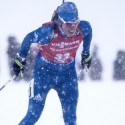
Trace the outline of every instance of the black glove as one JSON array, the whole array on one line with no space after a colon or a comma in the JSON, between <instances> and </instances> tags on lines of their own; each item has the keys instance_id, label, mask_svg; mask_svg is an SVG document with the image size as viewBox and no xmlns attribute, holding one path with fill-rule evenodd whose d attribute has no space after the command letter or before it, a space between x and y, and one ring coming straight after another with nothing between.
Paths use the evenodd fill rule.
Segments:
<instances>
[{"instance_id":1,"label":"black glove","mask_svg":"<svg viewBox=\"0 0 125 125\"><path fill-rule=\"evenodd\" d=\"M26 64L26 60L22 61L22 59L20 58L16 58L13 64L13 70L16 76L17 76L21 75L19 76L23 77L24 65Z\"/></svg>"},{"instance_id":2,"label":"black glove","mask_svg":"<svg viewBox=\"0 0 125 125\"><path fill-rule=\"evenodd\" d=\"M91 58L90 54L85 54L82 52L81 56L82 60L81 58L81 63L83 70L86 66L89 70L90 64L91 66L91 62L92 56Z\"/></svg>"}]
</instances>

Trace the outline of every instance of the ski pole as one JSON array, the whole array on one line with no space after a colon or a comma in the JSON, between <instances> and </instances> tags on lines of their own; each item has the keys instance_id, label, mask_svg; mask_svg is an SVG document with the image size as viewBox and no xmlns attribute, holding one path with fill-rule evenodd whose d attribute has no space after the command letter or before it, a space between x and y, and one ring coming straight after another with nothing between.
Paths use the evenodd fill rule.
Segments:
<instances>
[{"instance_id":1,"label":"ski pole","mask_svg":"<svg viewBox=\"0 0 125 125\"><path fill-rule=\"evenodd\" d=\"M81 70L79 71L77 76L79 80L79 78L81 73L82 73L83 69L79 69ZM85 66L85 71L88 72L88 69L86 65Z\"/></svg>"},{"instance_id":2,"label":"ski pole","mask_svg":"<svg viewBox=\"0 0 125 125\"><path fill-rule=\"evenodd\" d=\"M16 78L16 75L14 75L11 80L10 78L0 89L0 91L9 83Z\"/></svg>"}]
</instances>

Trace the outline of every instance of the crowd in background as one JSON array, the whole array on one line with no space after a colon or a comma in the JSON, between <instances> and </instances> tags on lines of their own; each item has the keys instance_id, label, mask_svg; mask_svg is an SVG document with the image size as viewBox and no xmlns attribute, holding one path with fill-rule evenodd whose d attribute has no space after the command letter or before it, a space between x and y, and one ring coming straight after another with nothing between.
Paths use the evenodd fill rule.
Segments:
<instances>
[{"instance_id":1,"label":"crowd in background","mask_svg":"<svg viewBox=\"0 0 125 125\"><path fill-rule=\"evenodd\" d=\"M92 61L91 66L87 74L90 79L94 81L95 80L102 80L103 70L103 64L100 59L98 53L99 53L98 51L99 49L97 45L93 45L95 46L92 49ZM125 80L125 51L122 50L118 50L116 57L116 58L113 63L113 79L116 80ZM14 61L17 56L17 54L20 48L20 44L17 40L15 36L9 36L7 40L8 40L8 49L7 47L8 62L10 74L12 77L14 74L12 67ZM25 77L16 79L16 80L20 80L22 79L26 81L30 81L32 77L32 73L34 65L34 59L38 51L38 46L34 45L35 46L31 46L30 50L27 57L26 62L27 62L25 68L24 72L24 76ZM85 71L82 71L79 75L79 80L85 80L86 76L86 75ZM77 62L76 68L79 70L81 70L81 66L80 61L78 64ZM35 52L34 50L35 48Z\"/></svg>"}]
</instances>

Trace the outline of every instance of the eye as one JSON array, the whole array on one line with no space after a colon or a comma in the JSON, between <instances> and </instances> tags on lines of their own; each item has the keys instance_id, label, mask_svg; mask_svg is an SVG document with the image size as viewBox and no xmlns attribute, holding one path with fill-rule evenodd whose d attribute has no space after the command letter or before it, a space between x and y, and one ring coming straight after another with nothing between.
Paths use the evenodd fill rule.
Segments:
<instances>
[{"instance_id":1,"label":"eye","mask_svg":"<svg viewBox=\"0 0 125 125\"><path fill-rule=\"evenodd\" d=\"M66 26L63 22L62 24L62 28L65 28Z\"/></svg>"}]
</instances>

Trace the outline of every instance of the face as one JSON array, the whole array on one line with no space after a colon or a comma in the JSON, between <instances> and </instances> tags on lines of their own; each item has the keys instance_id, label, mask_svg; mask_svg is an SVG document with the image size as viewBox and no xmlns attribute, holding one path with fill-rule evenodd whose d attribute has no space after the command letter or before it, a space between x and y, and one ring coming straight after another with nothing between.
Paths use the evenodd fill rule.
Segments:
<instances>
[{"instance_id":1,"label":"face","mask_svg":"<svg viewBox=\"0 0 125 125\"><path fill-rule=\"evenodd\" d=\"M59 26L64 34L69 37L75 35L77 27L78 27L80 21L78 19L77 21L71 22L67 22L61 21L59 22Z\"/></svg>"}]
</instances>

